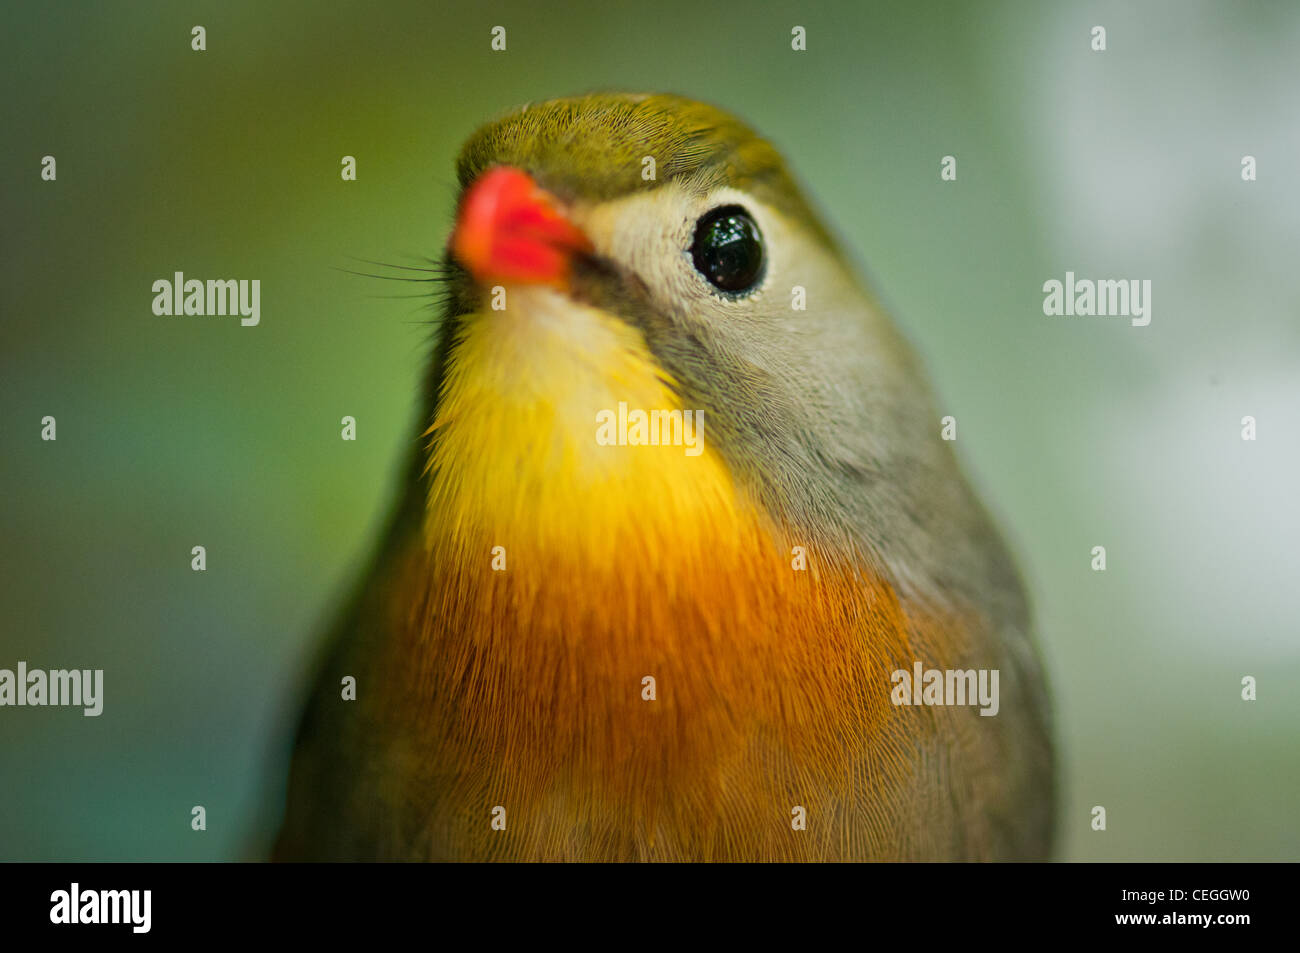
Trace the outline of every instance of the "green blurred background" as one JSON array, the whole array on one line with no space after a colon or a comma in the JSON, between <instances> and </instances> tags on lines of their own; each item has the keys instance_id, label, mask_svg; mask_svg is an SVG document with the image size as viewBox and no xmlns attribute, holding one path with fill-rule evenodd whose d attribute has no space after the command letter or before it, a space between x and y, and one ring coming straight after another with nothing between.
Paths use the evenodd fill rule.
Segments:
<instances>
[{"instance_id":1,"label":"green blurred background","mask_svg":"<svg viewBox=\"0 0 1300 953\"><path fill-rule=\"evenodd\" d=\"M0 16L3 253L0 257L0 666L104 668L105 714L92 719L70 709L0 709L0 859L226 859L253 856L276 826L294 707L321 629L371 551L414 428L417 385L435 317L419 286L346 275L358 256L407 265L440 253L452 213L455 150L481 121L521 102L604 87L676 91L728 106L774 139L869 273L930 366L943 411L959 418L959 452L1006 529L1030 581L1058 711L1063 777L1061 859L1299 859L1300 503L1300 282L1295 264L1300 217L1300 6L1281 3L690 3L193 3L6 5ZM1043 317L1041 283L1069 269L1082 276L1153 279L1153 323L1142 330L1116 319ZM261 326L242 329L235 318L155 318L150 284L179 270L195 278L261 278ZM1240 181L1243 154L1258 156L1259 182ZM1107 546L1109 571L1089 571L1091 546ZM939 181L942 155L958 157L958 182ZM359 181L340 181L340 157L357 156ZM1244 674L1259 678L1259 701L1239 700ZM489 30L507 26L508 52L490 52ZM1108 52L1089 50L1092 25L1108 28ZM357 417L358 442L338 439L343 414ZM792 25L807 27L808 52L790 51ZM1108 808L1108 831L1088 829L1094 804ZM1238 436L1244 414L1259 419L1257 443ZM45 414L57 416L57 443L38 439ZM207 27L207 52L190 51L192 25ZM58 182L40 181L43 155L57 157ZM193 545L207 546L208 571L190 571ZM190 831L194 804L208 809L208 831Z\"/></svg>"}]
</instances>

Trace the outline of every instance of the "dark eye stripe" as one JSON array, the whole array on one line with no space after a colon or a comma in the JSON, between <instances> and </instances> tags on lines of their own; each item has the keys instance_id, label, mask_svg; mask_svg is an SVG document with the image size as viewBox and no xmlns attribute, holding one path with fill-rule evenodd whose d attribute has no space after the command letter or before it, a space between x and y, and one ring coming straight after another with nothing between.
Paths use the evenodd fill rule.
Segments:
<instances>
[{"instance_id":1,"label":"dark eye stripe","mask_svg":"<svg viewBox=\"0 0 1300 953\"><path fill-rule=\"evenodd\" d=\"M762 277L765 260L763 237L752 217L741 206L724 206L708 211L697 223L691 253L695 268L718 289L734 295L741 295L753 289Z\"/></svg>"}]
</instances>

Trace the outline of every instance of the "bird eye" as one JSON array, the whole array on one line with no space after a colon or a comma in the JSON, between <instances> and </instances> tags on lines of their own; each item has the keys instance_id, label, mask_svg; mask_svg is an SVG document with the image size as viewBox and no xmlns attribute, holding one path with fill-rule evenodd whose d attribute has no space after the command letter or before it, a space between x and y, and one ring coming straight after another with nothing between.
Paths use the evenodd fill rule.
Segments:
<instances>
[{"instance_id":1,"label":"bird eye","mask_svg":"<svg viewBox=\"0 0 1300 953\"><path fill-rule=\"evenodd\" d=\"M763 274L765 256L762 236L755 222L745 210L738 206L725 206L713 209L700 218L697 223L691 252L695 268L718 289L733 294L742 294L756 286Z\"/></svg>"}]
</instances>

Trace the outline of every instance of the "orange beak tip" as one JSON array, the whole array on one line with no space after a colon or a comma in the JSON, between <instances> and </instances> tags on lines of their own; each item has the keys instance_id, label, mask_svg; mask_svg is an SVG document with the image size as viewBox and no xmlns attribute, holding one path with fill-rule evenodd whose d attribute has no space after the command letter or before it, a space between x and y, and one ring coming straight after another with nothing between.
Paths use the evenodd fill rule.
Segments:
<instances>
[{"instance_id":1,"label":"orange beak tip","mask_svg":"<svg viewBox=\"0 0 1300 953\"><path fill-rule=\"evenodd\" d=\"M499 166L485 172L469 186L463 198L451 242L451 253L481 282L514 282L563 286L568 280L574 254L590 251L591 245L586 235L564 216L554 198L538 186L526 173L513 167Z\"/></svg>"}]
</instances>

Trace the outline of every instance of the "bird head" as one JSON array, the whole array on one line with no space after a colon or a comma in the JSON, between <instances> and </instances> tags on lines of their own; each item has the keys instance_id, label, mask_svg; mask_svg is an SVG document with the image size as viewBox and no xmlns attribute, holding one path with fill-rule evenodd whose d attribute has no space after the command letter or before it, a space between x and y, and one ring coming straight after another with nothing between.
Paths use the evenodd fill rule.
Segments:
<instances>
[{"instance_id":1,"label":"bird head","mask_svg":"<svg viewBox=\"0 0 1300 953\"><path fill-rule=\"evenodd\" d=\"M670 95L597 94L525 106L483 127L466 143L457 162L461 196L447 255L454 274L446 342L433 393L430 510L446 505L448 493L479 495L481 507L517 529L553 501L561 511L599 506L601 487L624 500L698 498L707 507L738 493L780 524L797 527L834 549L897 537L896 555L905 558L915 526L943 509L952 466L910 351L809 203L776 149L746 125L718 108ZM595 439L597 415L622 403L633 409L693 409L704 424L705 451L698 461L663 446L628 454ZM466 457L485 468L471 473Z\"/></svg>"}]
</instances>

